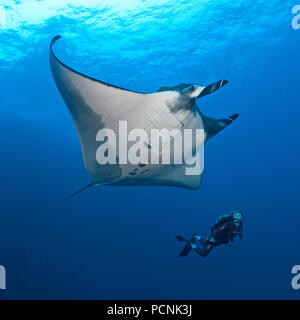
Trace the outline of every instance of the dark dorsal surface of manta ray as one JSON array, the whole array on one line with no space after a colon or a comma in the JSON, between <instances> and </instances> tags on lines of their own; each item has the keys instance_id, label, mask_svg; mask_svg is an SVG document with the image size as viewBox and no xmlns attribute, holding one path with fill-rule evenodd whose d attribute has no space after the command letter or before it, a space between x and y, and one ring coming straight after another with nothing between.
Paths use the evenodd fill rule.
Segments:
<instances>
[{"instance_id":1,"label":"dark dorsal surface of manta ray","mask_svg":"<svg viewBox=\"0 0 300 320\"><path fill-rule=\"evenodd\" d=\"M204 130L204 137L202 145L219 132L230 124L237 118L238 113L223 119L216 119L203 115L196 105L196 99L200 98L215 91L225 85L228 81L222 80L207 86L184 84L172 87L162 87L156 92L147 94L130 91L98 80L82 74L67 66L57 58L53 51L53 45L61 37L56 35L50 43L50 63L52 74L58 89L69 111L79 135L85 168L91 180L91 185L117 185L121 186L136 185L153 185L174 186L192 189L199 189L202 174L190 175L185 174L186 164L161 164L141 163L135 164L127 163L123 164L119 163L113 164L109 163L101 165L96 161L96 153L100 143L96 139L97 131L108 127L118 134L120 121L126 121L128 131L137 128L141 128L150 134L150 130L165 128L169 130L200 129ZM195 154L202 146L192 143L189 147ZM117 160L119 155L117 150L115 150ZM151 143L146 146L151 150Z\"/></svg>"}]
</instances>

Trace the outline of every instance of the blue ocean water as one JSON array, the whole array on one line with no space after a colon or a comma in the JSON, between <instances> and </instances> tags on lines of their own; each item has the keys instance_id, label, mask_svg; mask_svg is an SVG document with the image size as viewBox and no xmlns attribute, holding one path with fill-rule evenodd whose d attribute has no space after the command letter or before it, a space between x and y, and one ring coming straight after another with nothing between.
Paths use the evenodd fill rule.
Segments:
<instances>
[{"instance_id":1,"label":"blue ocean water","mask_svg":"<svg viewBox=\"0 0 300 320\"><path fill-rule=\"evenodd\" d=\"M294 1L164 0L115 0L67 1L63 0L19 1L6 0L2 5L6 12L6 29L0 29L0 136L1 146L0 175L0 265L6 266L8 290L0 291L0 298L25 299L300 299L300 292L291 288L292 266L300 263L299 166L299 72L300 30L294 30L291 24ZM54 49L60 59L78 71L107 82L136 91L153 92L162 86L190 83L206 85L221 79L229 79L229 85L197 102L203 114L222 118L239 111L240 118L210 141L205 148L205 166L202 184L198 191L171 188L141 187L94 187L65 202L58 201L90 182L83 165L79 140L72 121L51 76L48 59L49 42L58 33L63 37ZM206 235L218 215L226 213L233 209L241 209L246 217L243 241L236 240L231 248L220 246L204 259L192 253L185 260L177 257L182 245L173 238L175 234L190 235L193 231Z\"/></svg>"}]
</instances>

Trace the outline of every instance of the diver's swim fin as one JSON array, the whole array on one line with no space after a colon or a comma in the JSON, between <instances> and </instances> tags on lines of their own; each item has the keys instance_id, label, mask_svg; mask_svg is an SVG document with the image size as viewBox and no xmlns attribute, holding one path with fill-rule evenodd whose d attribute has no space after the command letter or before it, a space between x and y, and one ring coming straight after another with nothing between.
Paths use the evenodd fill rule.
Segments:
<instances>
[{"instance_id":1,"label":"diver's swim fin","mask_svg":"<svg viewBox=\"0 0 300 320\"><path fill-rule=\"evenodd\" d=\"M178 241L182 242L183 241L187 241L185 238L179 235L176 235L175 237Z\"/></svg>"},{"instance_id":2,"label":"diver's swim fin","mask_svg":"<svg viewBox=\"0 0 300 320\"><path fill-rule=\"evenodd\" d=\"M179 235L178 235L174 237L179 241L185 241L186 243L186 244L181 252L180 251L179 257L184 257L188 255L192 248L191 241L193 240L193 236L190 241L189 241L183 237Z\"/></svg>"},{"instance_id":3,"label":"diver's swim fin","mask_svg":"<svg viewBox=\"0 0 300 320\"><path fill-rule=\"evenodd\" d=\"M188 240L182 251L180 252L179 257L186 257L190 252L192 248L192 247L189 241Z\"/></svg>"}]
</instances>

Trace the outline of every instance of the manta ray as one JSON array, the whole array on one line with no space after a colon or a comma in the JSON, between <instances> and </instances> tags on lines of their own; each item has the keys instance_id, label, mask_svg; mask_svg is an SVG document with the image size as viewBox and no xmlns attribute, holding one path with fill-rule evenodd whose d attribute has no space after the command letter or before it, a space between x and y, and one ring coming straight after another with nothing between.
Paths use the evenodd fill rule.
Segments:
<instances>
[{"instance_id":1,"label":"manta ray","mask_svg":"<svg viewBox=\"0 0 300 320\"><path fill-rule=\"evenodd\" d=\"M199 189L202 174L186 175L186 163L179 164L125 163L117 162L113 164L109 163L101 165L97 162L96 156L97 150L102 143L96 140L97 132L102 129L109 128L118 134L120 121L126 121L128 130L141 127L149 135L152 129L166 129L171 130L176 129L179 133L186 129L196 129L203 130L204 137L201 143L191 141L185 148L198 156L200 150L207 141L230 124L238 117L237 113L222 119L215 119L204 115L197 106L196 100L214 92L229 82L225 80L221 80L206 86L191 84L184 84L168 87L161 87L158 92L150 93L135 92L98 80L83 74L69 67L56 56L53 50L53 45L62 36L57 36L52 39L50 46L50 63L51 71L57 87L67 107L75 125L80 140L84 164L91 183L71 196L90 186L105 185L130 186L146 185L159 186L173 186L191 189ZM115 153L117 160L121 156L117 147ZM151 141L145 145L151 151ZM165 148L162 144L160 152Z\"/></svg>"}]
</instances>

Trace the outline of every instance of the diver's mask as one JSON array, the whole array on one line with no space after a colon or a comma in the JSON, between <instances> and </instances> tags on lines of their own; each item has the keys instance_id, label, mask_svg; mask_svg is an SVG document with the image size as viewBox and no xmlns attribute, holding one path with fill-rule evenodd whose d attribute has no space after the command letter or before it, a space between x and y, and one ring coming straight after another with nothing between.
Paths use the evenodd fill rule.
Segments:
<instances>
[{"instance_id":1,"label":"diver's mask","mask_svg":"<svg viewBox=\"0 0 300 320\"><path fill-rule=\"evenodd\" d=\"M239 212L234 212L233 215L234 224L237 225L239 225L242 219L242 214Z\"/></svg>"}]
</instances>

